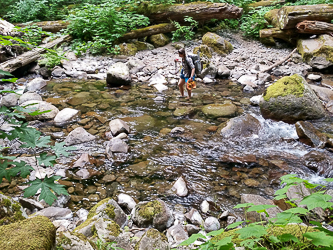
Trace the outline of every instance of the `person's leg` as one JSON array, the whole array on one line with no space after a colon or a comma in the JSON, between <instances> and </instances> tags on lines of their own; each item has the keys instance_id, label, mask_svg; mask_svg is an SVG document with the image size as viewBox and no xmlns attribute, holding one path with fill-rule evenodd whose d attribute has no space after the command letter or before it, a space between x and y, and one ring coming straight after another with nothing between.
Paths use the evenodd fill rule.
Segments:
<instances>
[{"instance_id":1,"label":"person's leg","mask_svg":"<svg viewBox=\"0 0 333 250\"><path fill-rule=\"evenodd\" d=\"M190 99L191 98L191 89L189 90L188 88L187 90L188 94L188 98L186 99Z\"/></svg>"},{"instance_id":2,"label":"person's leg","mask_svg":"<svg viewBox=\"0 0 333 250\"><path fill-rule=\"evenodd\" d=\"M181 96L184 96L184 89L185 79L181 79L183 78L180 79L178 84Z\"/></svg>"}]
</instances>

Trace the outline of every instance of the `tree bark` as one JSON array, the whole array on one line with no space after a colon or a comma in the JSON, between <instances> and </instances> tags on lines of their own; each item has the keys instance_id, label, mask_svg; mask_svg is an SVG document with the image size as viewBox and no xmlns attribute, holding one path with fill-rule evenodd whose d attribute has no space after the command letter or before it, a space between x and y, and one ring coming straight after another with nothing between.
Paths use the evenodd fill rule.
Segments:
<instances>
[{"instance_id":1,"label":"tree bark","mask_svg":"<svg viewBox=\"0 0 333 250\"><path fill-rule=\"evenodd\" d=\"M290 43L295 44L297 44L296 43L298 36L297 32L294 30L282 30L278 28L273 28L269 29L264 29L259 31L260 38L266 38L271 37L278 38Z\"/></svg>"},{"instance_id":2,"label":"tree bark","mask_svg":"<svg viewBox=\"0 0 333 250\"><path fill-rule=\"evenodd\" d=\"M4 20L0 19L0 35L9 35L11 34L13 29L15 26L12 24Z\"/></svg>"},{"instance_id":3,"label":"tree bark","mask_svg":"<svg viewBox=\"0 0 333 250\"><path fill-rule=\"evenodd\" d=\"M304 21L302 22L297 24L296 27L297 30L296 31L300 33L315 34L332 34L333 32L333 24L328 23L324 22L316 21Z\"/></svg>"},{"instance_id":4,"label":"tree bark","mask_svg":"<svg viewBox=\"0 0 333 250\"><path fill-rule=\"evenodd\" d=\"M52 32L52 33L56 33L63 29L67 28L67 27L69 23L68 21L59 20L57 21L50 21L38 22L32 23L28 25L22 24L15 24L20 27L25 27L31 25L37 25L37 26L42 28L43 31Z\"/></svg>"},{"instance_id":5,"label":"tree bark","mask_svg":"<svg viewBox=\"0 0 333 250\"><path fill-rule=\"evenodd\" d=\"M66 35L46 44L25 53L17 57L0 64L0 69L4 70L5 71L12 72L19 68L37 60L40 56L41 54L45 52L45 49L49 49L63 42L68 41L72 38L68 35Z\"/></svg>"},{"instance_id":6,"label":"tree bark","mask_svg":"<svg viewBox=\"0 0 333 250\"><path fill-rule=\"evenodd\" d=\"M307 20L313 20L317 21L330 22L333 18L333 4L319 4L315 5L293 6L285 6L280 9L278 13L279 18L278 19L280 29L284 30L287 29L292 29L300 22Z\"/></svg>"},{"instance_id":7,"label":"tree bark","mask_svg":"<svg viewBox=\"0 0 333 250\"><path fill-rule=\"evenodd\" d=\"M235 19L240 18L243 12L243 9L236 6L225 3L198 2L186 4L164 5L158 5L156 6L150 5L146 2L139 5L138 13L149 17L152 23L164 23L169 20L176 21L184 24L184 17L187 16L192 17L194 20L199 21L214 19Z\"/></svg>"},{"instance_id":8,"label":"tree bark","mask_svg":"<svg viewBox=\"0 0 333 250\"><path fill-rule=\"evenodd\" d=\"M279 27L278 20L278 15L279 9L274 9L272 10L271 10L266 13L265 13L264 17L267 22L275 27Z\"/></svg>"},{"instance_id":9,"label":"tree bark","mask_svg":"<svg viewBox=\"0 0 333 250\"><path fill-rule=\"evenodd\" d=\"M150 26L141 29L133 30L125 34L120 38L119 37L119 41L125 41L129 39L133 39L140 38L153 35L155 34L166 33L176 30L176 28L173 24L169 23L161 23L161 24Z\"/></svg>"}]
</instances>

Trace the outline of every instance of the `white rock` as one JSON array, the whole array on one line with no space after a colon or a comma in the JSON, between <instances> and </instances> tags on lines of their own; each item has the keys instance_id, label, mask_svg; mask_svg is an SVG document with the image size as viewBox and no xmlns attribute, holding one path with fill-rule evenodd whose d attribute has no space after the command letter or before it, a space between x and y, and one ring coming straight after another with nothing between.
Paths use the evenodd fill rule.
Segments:
<instances>
[{"instance_id":1,"label":"white rock","mask_svg":"<svg viewBox=\"0 0 333 250\"><path fill-rule=\"evenodd\" d=\"M78 216L81 221L83 221L87 220L87 217L89 213L89 211L83 208L79 209L76 213L77 217Z\"/></svg>"},{"instance_id":2,"label":"white rock","mask_svg":"<svg viewBox=\"0 0 333 250\"><path fill-rule=\"evenodd\" d=\"M182 197L187 196L188 192L188 191L185 180L184 181L183 177L179 177L177 181L176 181L171 189L171 191L175 192L178 196Z\"/></svg>"},{"instance_id":3,"label":"white rock","mask_svg":"<svg viewBox=\"0 0 333 250\"><path fill-rule=\"evenodd\" d=\"M84 128L80 127L77 128L70 132L65 140L66 145L68 146L76 144L78 144L91 141L96 139L96 137L87 132Z\"/></svg>"},{"instance_id":4,"label":"white rock","mask_svg":"<svg viewBox=\"0 0 333 250\"><path fill-rule=\"evenodd\" d=\"M250 98L250 101L252 105L259 105L262 99L263 99L262 95L257 95L259 96L254 96Z\"/></svg>"},{"instance_id":5,"label":"white rock","mask_svg":"<svg viewBox=\"0 0 333 250\"><path fill-rule=\"evenodd\" d=\"M248 85L246 85L243 89L244 92L254 92L254 91L253 87L252 87Z\"/></svg>"},{"instance_id":6,"label":"white rock","mask_svg":"<svg viewBox=\"0 0 333 250\"><path fill-rule=\"evenodd\" d=\"M208 232L215 231L220 229L220 224L217 218L213 217L209 217L205 220L204 225L205 230L208 234Z\"/></svg>"},{"instance_id":7,"label":"white rock","mask_svg":"<svg viewBox=\"0 0 333 250\"><path fill-rule=\"evenodd\" d=\"M122 140L117 138L112 138L108 143L106 149L106 153L111 155L111 153L127 153L129 149L128 145Z\"/></svg>"},{"instance_id":8,"label":"white rock","mask_svg":"<svg viewBox=\"0 0 333 250\"><path fill-rule=\"evenodd\" d=\"M206 84L214 82L214 80L208 77L204 77L203 80L204 83Z\"/></svg>"},{"instance_id":9,"label":"white rock","mask_svg":"<svg viewBox=\"0 0 333 250\"><path fill-rule=\"evenodd\" d=\"M127 139L128 137L129 136L125 133L121 133L119 134L114 138L119 139Z\"/></svg>"},{"instance_id":10,"label":"white rock","mask_svg":"<svg viewBox=\"0 0 333 250\"><path fill-rule=\"evenodd\" d=\"M125 63L119 62L117 62L109 67L107 72L107 76L106 80L108 85L112 87L115 87L123 85L130 85L131 81L131 79L130 72L128 67Z\"/></svg>"},{"instance_id":11,"label":"white rock","mask_svg":"<svg viewBox=\"0 0 333 250\"><path fill-rule=\"evenodd\" d=\"M257 75L244 75L242 76L238 79L238 82L243 85L248 85L252 87L257 87L257 85L255 83L257 77L255 76Z\"/></svg>"},{"instance_id":12,"label":"white rock","mask_svg":"<svg viewBox=\"0 0 333 250\"><path fill-rule=\"evenodd\" d=\"M16 106L19 99L19 95L15 94L16 93L12 93L8 94L2 97L0 104L0 106L11 107L12 107Z\"/></svg>"},{"instance_id":13,"label":"white rock","mask_svg":"<svg viewBox=\"0 0 333 250\"><path fill-rule=\"evenodd\" d=\"M79 178L84 179L88 179L90 178L90 174L88 170L86 169L81 169L77 172L76 173L76 174Z\"/></svg>"},{"instance_id":14,"label":"white rock","mask_svg":"<svg viewBox=\"0 0 333 250\"><path fill-rule=\"evenodd\" d=\"M196 209L192 208L190 212L186 213L185 216L192 224L199 225L203 225L204 223L204 222L201 215L200 214Z\"/></svg>"},{"instance_id":15,"label":"white rock","mask_svg":"<svg viewBox=\"0 0 333 250\"><path fill-rule=\"evenodd\" d=\"M227 210L225 211L221 214L219 218L222 219L227 218L229 214L229 211Z\"/></svg>"},{"instance_id":16,"label":"white rock","mask_svg":"<svg viewBox=\"0 0 333 250\"><path fill-rule=\"evenodd\" d=\"M126 133L127 135L130 131L130 129L129 127L125 122L120 119L115 119L111 121L110 120L109 126L111 130L112 135L115 136L121 133Z\"/></svg>"},{"instance_id":17,"label":"white rock","mask_svg":"<svg viewBox=\"0 0 333 250\"><path fill-rule=\"evenodd\" d=\"M35 93L27 92L20 96L19 101L20 105L21 104L25 102L33 100L42 101L42 97L39 94Z\"/></svg>"},{"instance_id":18,"label":"white rock","mask_svg":"<svg viewBox=\"0 0 333 250\"><path fill-rule=\"evenodd\" d=\"M125 194L122 193L118 195L118 204L121 206L123 206L127 208L131 211L135 206L137 204L134 199L130 196L126 194Z\"/></svg>"},{"instance_id":19,"label":"white rock","mask_svg":"<svg viewBox=\"0 0 333 250\"><path fill-rule=\"evenodd\" d=\"M42 78L36 78L34 79L27 84L27 90L30 91L36 91L41 89L47 85L47 82Z\"/></svg>"},{"instance_id":20,"label":"white rock","mask_svg":"<svg viewBox=\"0 0 333 250\"><path fill-rule=\"evenodd\" d=\"M28 105L30 106L26 107L32 110L38 110L42 112L43 111L52 110L49 112L45 113L35 116L29 116L28 114L27 118L35 120L45 120L52 119L58 114L59 110L53 105L47 102L43 101L42 101L33 100L22 103L20 106L24 106L23 107ZM35 105L30 105L33 104Z\"/></svg>"},{"instance_id":21,"label":"white rock","mask_svg":"<svg viewBox=\"0 0 333 250\"><path fill-rule=\"evenodd\" d=\"M181 127L177 127L173 128L170 132L172 134L183 134L185 131L185 129Z\"/></svg>"},{"instance_id":22,"label":"white rock","mask_svg":"<svg viewBox=\"0 0 333 250\"><path fill-rule=\"evenodd\" d=\"M65 108L59 112L54 119L54 123L55 121L56 125L59 125L69 121L75 117L78 113L79 111L75 109L67 108Z\"/></svg>"},{"instance_id":23,"label":"white rock","mask_svg":"<svg viewBox=\"0 0 333 250\"><path fill-rule=\"evenodd\" d=\"M310 80L317 81L319 81L323 78L319 75L317 75L311 74L306 77Z\"/></svg>"},{"instance_id":24,"label":"white rock","mask_svg":"<svg viewBox=\"0 0 333 250\"><path fill-rule=\"evenodd\" d=\"M37 215L45 216L52 220L58 220L71 219L73 216L73 214L71 210L67 208L52 207L48 207L34 214L34 216L39 216Z\"/></svg>"},{"instance_id":25,"label":"white rock","mask_svg":"<svg viewBox=\"0 0 333 250\"><path fill-rule=\"evenodd\" d=\"M200 208L203 213L207 213L209 210L209 203L205 200L200 204Z\"/></svg>"}]
</instances>

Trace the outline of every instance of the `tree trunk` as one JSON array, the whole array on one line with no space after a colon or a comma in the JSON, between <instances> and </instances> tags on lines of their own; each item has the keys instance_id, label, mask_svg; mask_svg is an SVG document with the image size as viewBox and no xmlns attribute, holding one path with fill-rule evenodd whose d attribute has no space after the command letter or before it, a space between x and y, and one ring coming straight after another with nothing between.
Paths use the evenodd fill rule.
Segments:
<instances>
[{"instance_id":1,"label":"tree trunk","mask_svg":"<svg viewBox=\"0 0 333 250\"><path fill-rule=\"evenodd\" d=\"M316 5L293 6L286 6L282 7L278 13L279 27L284 30L287 29L292 29L300 22L307 20L313 20L317 21L330 22L333 18L333 4L320 4Z\"/></svg>"},{"instance_id":2,"label":"tree trunk","mask_svg":"<svg viewBox=\"0 0 333 250\"><path fill-rule=\"evenodd\" d=\"M37 25L37 26L42 28L43 31L52 32L52 33L56 33L63 29L67 28L67 27L69 23L68 21L59 20L57 21L50 21L38 22L32 23L28 25L24 24L15 24L20 27L25 27L31 25Z\"/></svg>"},{"instance_id":3,"label":"tree trunk","mask_svg":"<svg viewBox=\"0 0 333 250\"><path fill-rule=\"evenodd\" d=\"M12 72L19 68L37 60L40 56L41 54L45 52L45 49L49 49L65 41L68 41L72 38L68 35L66 35L46 44L25 53L17 57L0 64L0 69L4 70L5 71Z\"/></svg>"},{"instance_id":4,"label":"tree trunk","mask_svg":"<svg viewBox=\"0 0 333 250\"><path fill-rule=\"evenodd\" d=\"M133 39L140 38L153 35L155 34L166 33L176 30L176 28L173 24L169 23L161 23L161 24L150 26L141 29L133 30L125 34L120 38L119 37L119 41L125 41L129 39Z\"/></svg>"},{"instance_id":5,"label":"tree trunk","mask_svg":"<svg viewBox=\"0 0 333 250\"><path fill-rule=\"evenodd\" d=\"M333 24L328 23L324 22L316 21L304 21L300 23L296 24L297 32L301 33L316 34L332 34L333 32Z\"/></svg>"},{"instance_id":6,"label":"tree trunk","mask_svg":"<svg viewBox=\"0 0 333 250\"><path fill-rule=\"evenodd\" d=\"M266 13L265 13L264 17L267 22L275 27L279 27L278 20L278 15L279 9L274 9L272 10L271 10Z\"/></svg>"},{"instance_id":7,"label":"tree trunk","mask_svg":"<svg viewBox=\"0 0 333 250\"><path fill-rule=\"evenodd\" d=\"M15 26L12 24L4 20L0 19L0 35L10 35L12 31L12 30Z\"/></svg>"},{"instance_id":8,"label":"tree trunk","mask_svg":"<svg viewBox=\"0 0 333 250\"><path fill-rule=\"evenodd\" d=\"M184 17L186 16L193 17L194 20L199 21L214 19L236 19L242 16L243 9L236 6L225 3L198 2L186 4L164 5L159 5L155 6L145 2L140 5L137 12L146 16L149 17L152 23L164 23L169 20L176 21L184 24Z\"/></svg>"},{"instance_id":9,"label":"tree trunk","mask_svg":"<svg viewBox=\"0 0 333 250\"><path fill-rule=\"evenodd\" d=\"M297 38L298 33L294 30L281 30L278 28L272 28L270 29L266 29L260 30L260 38L266 38L271 37L278 38L290 43L295 44L296 44Z\"/></svg>"}]
</instances>

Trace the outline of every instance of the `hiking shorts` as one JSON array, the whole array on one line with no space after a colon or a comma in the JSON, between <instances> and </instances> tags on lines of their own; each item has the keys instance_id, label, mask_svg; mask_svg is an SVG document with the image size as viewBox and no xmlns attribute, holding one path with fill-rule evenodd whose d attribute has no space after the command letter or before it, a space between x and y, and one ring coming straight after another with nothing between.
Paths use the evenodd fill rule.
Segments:
<instances>
[{"instance_id":1,"label":"hiking shorts","mask_svg":"<svg viewBox=\"0 0 333 250\"><path fill-rule=\"evenodd\" d=\"M181 73L180 76L181 79L185 79L185 83L188 81L189 77L185 77L183 73ZM192 80L194 81L195 79L195 75L194 75Z\"/></svg>"}]
</instances>

